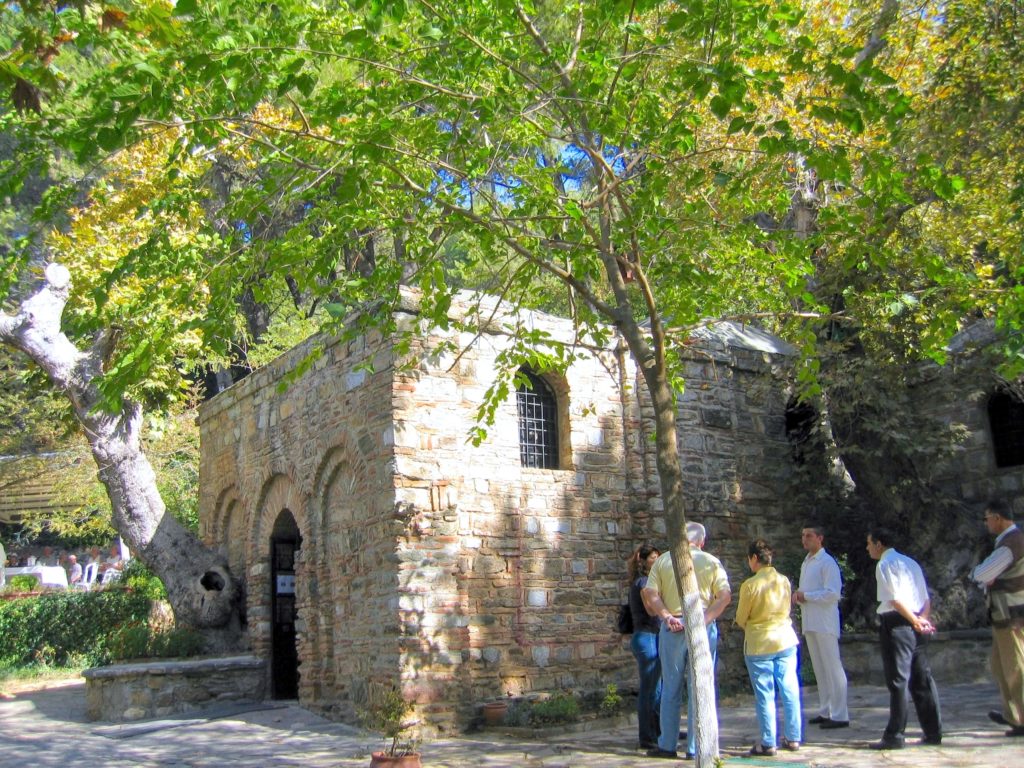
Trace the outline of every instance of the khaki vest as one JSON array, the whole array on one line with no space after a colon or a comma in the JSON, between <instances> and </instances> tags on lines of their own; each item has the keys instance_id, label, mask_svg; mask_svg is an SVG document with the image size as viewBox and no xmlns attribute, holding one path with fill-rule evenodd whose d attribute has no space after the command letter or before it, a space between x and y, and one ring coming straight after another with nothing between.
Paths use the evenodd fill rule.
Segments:
<instances>
[{"instance_id":1,"label":"khaki vest","mask_svg":"<svg viewBox=\"0 0 1024 768\"><path fill-rule=\"evenodd\" d=\"M988 590L989 613L994 627L1002 628L1010 626L1024 627L1024 532L1019 529L1010 533L1000 542L1000 546L1009 548L1014 558L1012 564L995 580Z\"/></svg>"}]
</instances>

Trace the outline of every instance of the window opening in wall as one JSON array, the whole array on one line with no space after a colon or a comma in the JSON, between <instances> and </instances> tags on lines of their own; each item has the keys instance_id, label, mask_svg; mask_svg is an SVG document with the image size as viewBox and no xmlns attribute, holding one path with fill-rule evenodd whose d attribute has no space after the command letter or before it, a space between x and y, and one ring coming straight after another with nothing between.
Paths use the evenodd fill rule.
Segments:
<instances>
[{"instance_id":1,"label":"window opening in wall","mask_svg":"<svg viewBox=\"0 0 1024 768\"><path fill-rule=\"evenodd\" d=\"M988 414L997 468L1024 465L1024 403L1012 393L1002 389L991 396L988 403Z\"/></svg>"},{"instance_id":2,"label":"window opening in wall","mask_svg":"<svg viewBox=\"0 0 1024 768\"><path fill-rule=\"evenodd\" d=\"M522 466L531 468L554 469L558 468L558 454L557 401L552 390L545 381L528 369L524 368L519 371L521 382L517 388L517 408L518 412L521 462Z\"/></svg>"}]
</instances>

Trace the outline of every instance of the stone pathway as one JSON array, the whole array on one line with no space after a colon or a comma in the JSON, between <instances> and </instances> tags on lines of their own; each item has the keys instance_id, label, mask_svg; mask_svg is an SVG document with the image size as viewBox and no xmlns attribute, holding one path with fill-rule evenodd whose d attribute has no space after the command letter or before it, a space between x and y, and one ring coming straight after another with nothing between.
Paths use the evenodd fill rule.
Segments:
<instances>
[{"instance_id":1,"label":"stone pathway","mask_svg":"<svg viewBox=\"0 0 1024 768\"><path fill-rule=\"evenodd\" d=\"M382 741L348 726L327 721L292 704L243 712L225 712L223 718L187 718L155 728L126 727L89 723L84 718L84 683L68 681L0 698L0 765L4 768L66 768L71 765L98 768L216 768L239 766L266 768L366 768L371 750L379 749ZM912 766L1017 768L1024 765L1024 739L1005 738L1003 730L988 721L986 712L999 704L993 684L939 685L946 731L942 747L913 746L920 735L915 723L908 731L908 749L881 753L868 750L866 745L879 738L887 716L887 692L881 687L851 687L852 728L826 732L808 725L803 748L797 753L780 752L776 758L741 758L755 739L756 729L751 696L729 698L720 707L721 746L726 766L747 766L861 768ZM432 742L423 746L423 765L429 768L626 768L673 764L669 761L647 759L635 746L635 727L622 727L521 740L486 731L460 738ZM804 702L816 702L814 689L804 689Z\"/></svg>"}]
</instances>

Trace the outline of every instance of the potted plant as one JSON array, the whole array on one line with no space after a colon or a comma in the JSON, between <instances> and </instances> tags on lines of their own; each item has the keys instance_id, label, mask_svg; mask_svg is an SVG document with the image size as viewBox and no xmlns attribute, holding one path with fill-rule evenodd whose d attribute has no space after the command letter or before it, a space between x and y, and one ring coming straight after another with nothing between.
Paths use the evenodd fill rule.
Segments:
<instances>
[{"instance_id":1,"label":"potted plant","mask_svg":"<svg viewBox=\"0 0 1024 768\"><path fill-rule=\"evenodd\" d=\"M363 725L369 729L382 732L390 740L390 745L385 750L371 753L370 768L382 768L386 766L397 768L421 768L420 754L415 751L415 743L411 740L400 740L403 734L417 723L414 719L407 719L413 708L398 690L390 689L375 697L371 696L370 704L360 714Z\"/></svg>"},{"instance_id":2,"label":"potted plant","mask_svg":"<svg viewBox=\"0 0 1024 768\"><path fill-rule=\"evenodd\" d=\"M489 726L495 726L503 723L508 712L509 704L505 698L483 703L482 711L485 724Z\"/></svg>"}]
</instances>

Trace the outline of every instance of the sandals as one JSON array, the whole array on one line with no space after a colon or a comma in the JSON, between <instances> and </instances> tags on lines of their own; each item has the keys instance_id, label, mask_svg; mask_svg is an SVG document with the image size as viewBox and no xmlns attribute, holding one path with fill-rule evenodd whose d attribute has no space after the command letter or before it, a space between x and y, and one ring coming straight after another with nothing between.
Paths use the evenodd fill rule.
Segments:
<instances>
[{"instance_id":1,"label":"sandals","mask_svg":"<svg viewBox=\"0 0 1024 768\"><path fill-rule=\"evenodd\" d=\"M769 747L759 743L753 746L748 753L749 756L775 756L777 753L775 747Z\"/></svg>"},{"instance_id":2,"label":"sandals","mask_svg":"<svg viewBox=\"0 0 1024 768\"><path fill-rule=\"evenodd\" d=\"M784 749L795 752L799 750L800 746L800 741L791 741L783 737L782 741L782 745Z\"/></svg>"}]
</instances>

